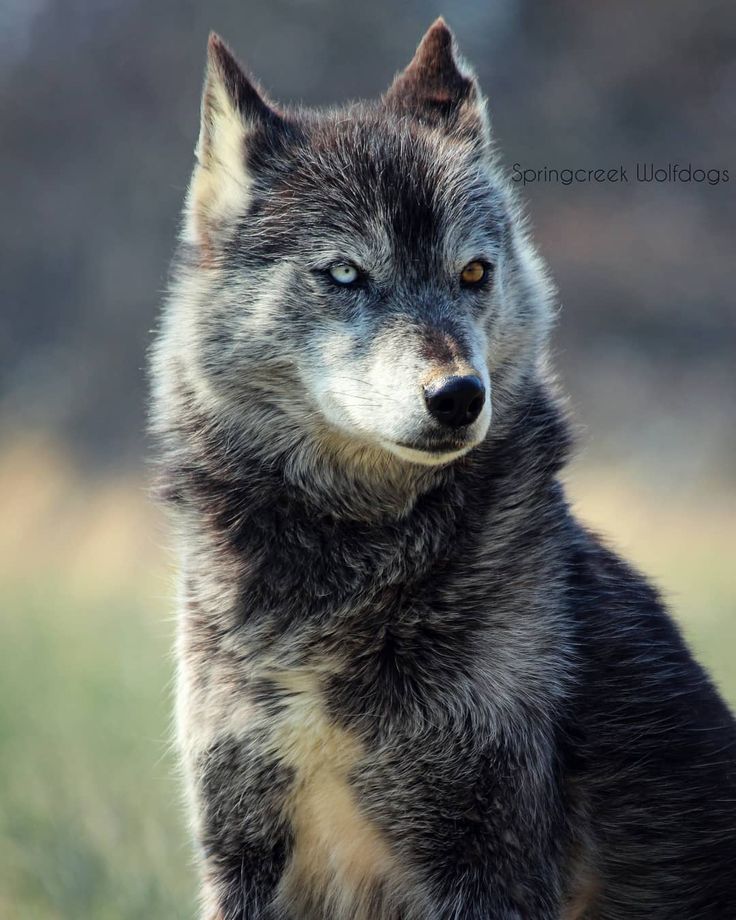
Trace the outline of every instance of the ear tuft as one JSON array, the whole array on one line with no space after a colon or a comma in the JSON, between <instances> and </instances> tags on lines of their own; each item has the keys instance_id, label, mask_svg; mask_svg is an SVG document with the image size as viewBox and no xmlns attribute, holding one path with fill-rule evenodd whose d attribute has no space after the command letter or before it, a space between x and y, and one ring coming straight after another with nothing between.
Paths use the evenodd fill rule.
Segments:
<instances>
[{"instance_id":1,"label":"ear tuft","mask_svg":"<svg viewBox=\"0 0 736 920\"><path fill-rule=\"evenodd\" d=\"M474 92L474 81L460 71L456 58L454 36L442 17L439 17L428 30L422 39L412 60L404 72L404 79L414 84L414 89L420 91L426 98L435 97L437 102L458 100Z\"/></svg>"},{"instance_id":2,"label":"ear tuft","mask_svg":"<svg viewBox=\"0 0 736 920\"><path fill-rule=\"evenodd\" d=\"M282 122L281 117L250 79L220 36L213 32L209 35L206 73L202 97L200 132L195 152L197 161L187 200L185 232L189 239L211 251L218 229L227 226L246 206L251 183L246 164L248 146L254 132L260 127L277 128Z\"/></svg>"},{"instance_id":3,"label":"ear tuft","mask_svg":"<svg viewBox=\"0 0 736 920\"><path fill-rule=\"evenodd\" d=\"M453 34L441 16L430 27L423 37L411 62L395 79L384 98L385 104L398 111L414 115L427 123L466 133L484 131L485 117L481 95L472 71L459 59Z\"/></svg>"},{"instance_id":4,"label":"ear tuft","mask_svg":"<svg viewBox=\"0 0 736 920\"><path fill-rule=\"evenodd\" d=\"M211 32L208 41L208 53L207 76L205 88L206 93L209 84L215 84L224 89L233 108L248 122L259 119L270 120L277 115L273 107L269 105L262 94L248 77L234 55L220 36L216 32Z\"/></svg>"}]
</instances>

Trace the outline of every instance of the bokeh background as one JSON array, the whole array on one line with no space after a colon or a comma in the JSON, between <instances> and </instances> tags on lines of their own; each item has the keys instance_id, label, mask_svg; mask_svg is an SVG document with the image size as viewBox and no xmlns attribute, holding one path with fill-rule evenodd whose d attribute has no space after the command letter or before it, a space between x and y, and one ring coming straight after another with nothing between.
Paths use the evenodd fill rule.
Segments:
<instances>
[{"instance_id":1,"label":"bokeh background","mask_svg":"<svg viewBox=\"0 0 736 920\"><path fill-rule=\"evenodd\" d=\"M568 476L576 508L661 585L693 646L732 703L736 701L736 373L736 313L733 294L736 217L736 6L728 0L675 0L535 3L530 0L446 0L442 3L339 0L0 0L0 904L0 917L10 920L192 918L194 876L169 739L172 561L166 553L166 523L148 500L145 455L146 353L166 277L197 131L199 93L208 30L219 30L277 99L321 105L378 93L409 59L422 32L439 12L445 15L483 81L506 164L532 168L629 168L639 162L731 171L722 183L531 184L523 191L537 239L559 285L561 311L554 341L557 365L580 424L581 448Z\"/></svg>"}]
</instances>

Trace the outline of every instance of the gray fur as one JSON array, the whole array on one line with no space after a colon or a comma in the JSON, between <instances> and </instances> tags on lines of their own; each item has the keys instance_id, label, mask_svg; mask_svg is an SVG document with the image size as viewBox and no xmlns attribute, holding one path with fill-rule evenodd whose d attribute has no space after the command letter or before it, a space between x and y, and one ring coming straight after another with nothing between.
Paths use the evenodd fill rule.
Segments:
<instances>
[{"instance_id":1,"label":"gray fur","mask_svg":"<svg viewBox=\"0 0 736 920\"><path fill-rule=\"evenodd\" d=\"M173 509L182 557L178 653L178 733L203 877L203 916L209 919L354 920L729 918L736 916L736 744L732 717L684 646L654 591L570 517L558 475L569 450L568 424L545 367L552 290L493 156L483 100L444 23L438 20L382 101L325 112L279 110L245 77L218 38L212 37L195 171L172 288L153 356L154 427L161 443L162 488ZM429 417L421 394L429 379L471 371L484 381L488 400L478 421L449 436ZM365 284L341 290L324 275L331 264L347 260L365 271ZM493 266L490 284L470 291L457 282L464 265L479 258Z\"/></svg>"}]
</instances>

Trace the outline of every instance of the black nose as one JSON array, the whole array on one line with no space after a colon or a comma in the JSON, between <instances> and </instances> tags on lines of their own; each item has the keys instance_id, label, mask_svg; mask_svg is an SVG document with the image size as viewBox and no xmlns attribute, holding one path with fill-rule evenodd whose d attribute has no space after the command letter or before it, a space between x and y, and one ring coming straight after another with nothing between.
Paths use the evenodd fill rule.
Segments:
<instances>
[{"instance_id":1,"label":"black nose","mask_svg":"<svg viewBox=\"0 0 736 920\"><path fill-rule=\"evenodd\" d=\"M485 390L482 382L476 375L468 376L451 376L425 389L425 401L430 414L439 422L448 427L457 428L471 424L477 419L481 412L485 401Z\"/></svg>"}]
</instances>

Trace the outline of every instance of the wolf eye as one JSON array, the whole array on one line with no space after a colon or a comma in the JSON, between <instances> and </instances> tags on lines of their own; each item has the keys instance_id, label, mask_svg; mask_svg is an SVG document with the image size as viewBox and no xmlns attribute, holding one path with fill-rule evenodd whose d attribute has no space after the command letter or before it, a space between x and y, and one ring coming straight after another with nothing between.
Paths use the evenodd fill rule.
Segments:
<instances>
[{"instance_id":1,"label":"wolf eye","mask_svg":"<svg viewBox=\"0 0 736 920\"><path fill-rule=\"evenodd\" d=\"M349 263L337 263L329 268L329 276L337 283L344 286L348 286L354 284L359 278L359 271L355 266Z\"/></svg>"},{"instance_id":2,"label":"wolf eye","mask_svg":"<svg viewBox=\"0 0 736 920\"><path fill-rule=\"evenodd\" d=\"M490 272L490 266L486 263L479 260L475 260L468 263L462 270L460 274L460 280L463 286L470 287L475 287L480 285L487 280Z\"/></svg>"}]
</instances>

